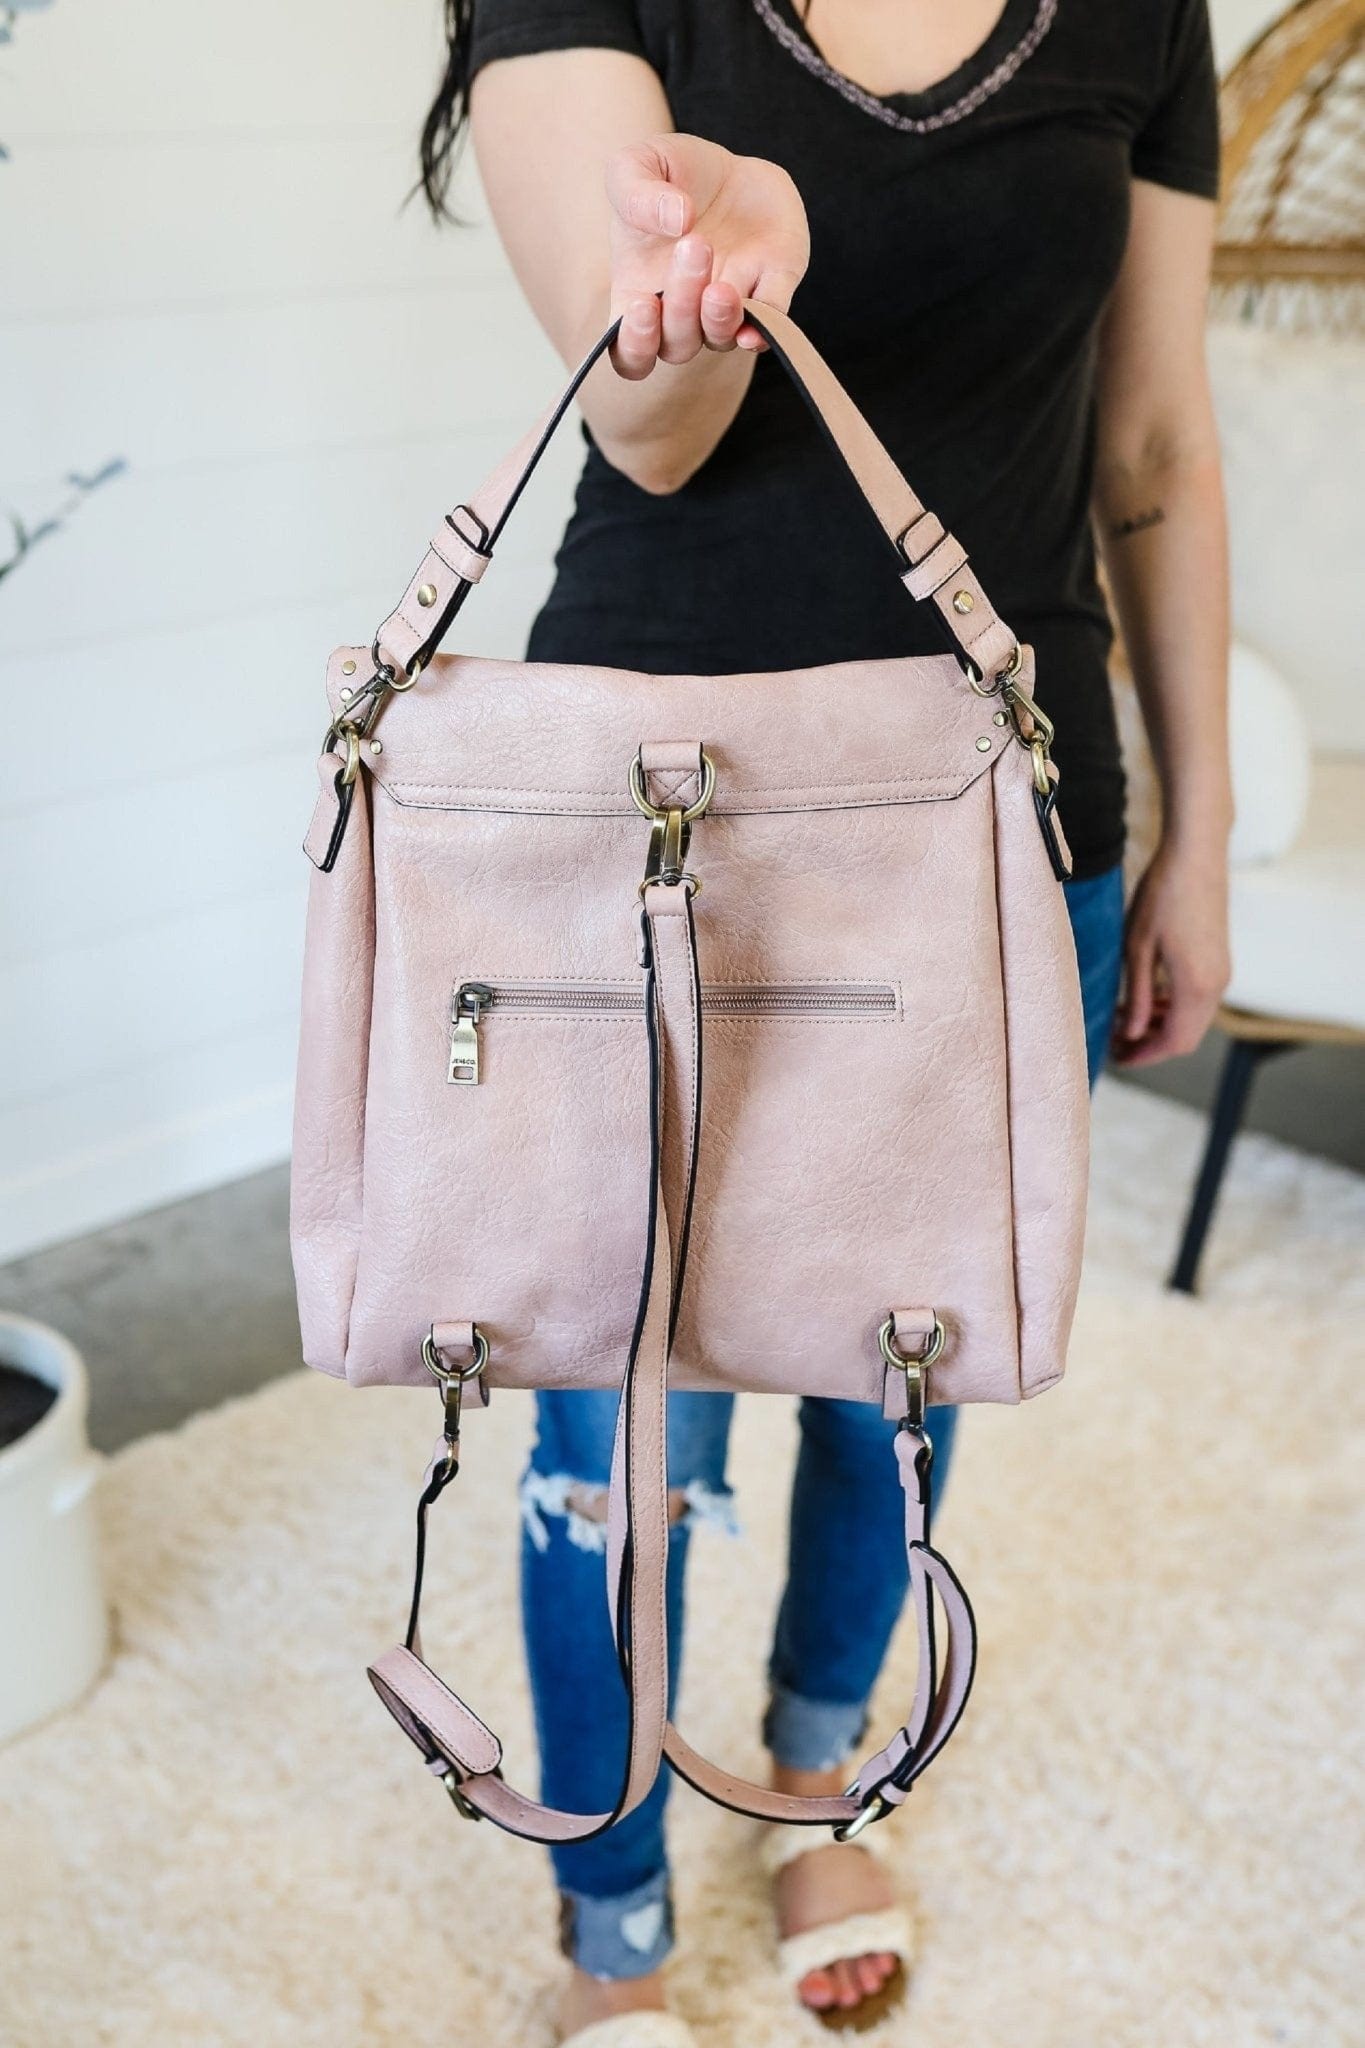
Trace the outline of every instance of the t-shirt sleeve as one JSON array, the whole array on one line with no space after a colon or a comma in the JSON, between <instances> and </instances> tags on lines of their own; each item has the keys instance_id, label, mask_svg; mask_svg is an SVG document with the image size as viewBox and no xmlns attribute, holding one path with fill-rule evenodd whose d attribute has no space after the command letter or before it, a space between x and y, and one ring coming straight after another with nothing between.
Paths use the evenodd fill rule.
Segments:
<instances>
[{"instance_id":1,"label":"t-shirt sleeve","mask_svg":"<svg viewBox=\"0 0 1365 2048\"><path fill-rule=\"evenodd\" d=\"M1213 56L1207 0L1175 0L1167 46L1155 97L1146 121L1130 147L1133 176L1211 199L1218 196L1219 141L1217 76Z\"/></svg>"},{"instance_id":2,"label":"t-shirt sleeve","mask_svg":"<svg viewBox=\"0 0 1365 2048\"><path fill-rule=\"evenodd\" d=\"M642 57L646 55L633 0L538 0L478 0L474 8L470 55L470 81L483 65L495 59L569 48L593 47L618 49Z\"/></svg>"}]
</instances>

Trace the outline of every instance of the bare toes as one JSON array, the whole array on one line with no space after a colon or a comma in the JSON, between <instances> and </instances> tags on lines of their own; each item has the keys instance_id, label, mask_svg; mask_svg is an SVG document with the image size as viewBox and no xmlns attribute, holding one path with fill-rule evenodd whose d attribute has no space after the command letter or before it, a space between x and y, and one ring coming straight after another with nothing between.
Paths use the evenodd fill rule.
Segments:
<instances>
[{"instance_id":1,"label":"bare toes","mask_svg":"<svg viewBox=\"0 0 1365 2048\"><path fill-rule=\"evenodd\" d=\"M857 1959L852 1965L863 1996L868 1996L879 1990L885 1980L886 1973L881 1966L880 1958L869 1955Z\"/></svg>"},{"instance_id":2,"label":"bare toes","mask_svg":"<svg viewBox=\"0 0 1365 2048\"><path fill-rule=\"evenodd\" d=\"M842 2008L851 2008L860 2003L864 1994L859 1982L855 1963L842 1959L834 1967L833 1973L838 1992L838 2002Z\"/></svg>"},{"instance_id":3,"label":"bare toes","mask_svg":"<svg viewBox=\"0 0 1365 2048\"><path fill-rule=\"evenodd\" d=\"M824 2010L836 2003L836 1988L829 1973L823 1970L810 1972L799 1984L799 1994L803 2003L815 2010Z\"/></svg>"}]
</instances>

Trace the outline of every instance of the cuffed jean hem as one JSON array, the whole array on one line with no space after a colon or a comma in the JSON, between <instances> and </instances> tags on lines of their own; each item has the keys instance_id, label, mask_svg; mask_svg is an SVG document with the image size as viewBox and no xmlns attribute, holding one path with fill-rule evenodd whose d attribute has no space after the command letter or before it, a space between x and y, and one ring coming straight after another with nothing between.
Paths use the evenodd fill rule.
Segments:
<instances>
[{"instance_id":1,"label":"cuffed jean hem","mask_svg":"<svg viewBox=\"0 0 1365 2048\"><path fill-rule=\"evenodd\" d=\"M645 1976L660 1968L674 1944L674 1923L669 1873L662 1870L628 1893L602 1899L563 1889L560 1894L560 1943L563 1953L581 1970L598 1979L614 1981Z\"/></svg>"},{"instance_id":2,"label":"cuffed jean hem","mask_svg":"<svg viewBox=\"0 0 1365 2048\"><path fill-rule=\"evenodd\" d=\"M774 1682L762 1727L763 1742L778 1763L791 1769L828 1770L848 1761L866 1729L867 1711L864 1703L825 1702L805 1698Z\"/></svg>"}]
</instances>

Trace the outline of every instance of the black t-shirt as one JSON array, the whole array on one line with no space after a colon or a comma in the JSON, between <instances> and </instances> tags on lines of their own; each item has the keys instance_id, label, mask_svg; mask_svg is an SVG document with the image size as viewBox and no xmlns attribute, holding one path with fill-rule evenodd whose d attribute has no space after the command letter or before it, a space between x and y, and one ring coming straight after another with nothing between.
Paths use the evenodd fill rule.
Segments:
<instances>
[{"instance_id":1,"label":"black t-shirt","mask_svg":"<svg viewBox=\"0 0 1365 2048\"><path fill-rule=\"evenodd\" d=\"M961 540L1000 614L1037 649L1038 698L1056 721L1063 812L1079 878L1104 871L1122 857L1124 788L1106 666L1111 634L1097 579L1090 515L1094 447L1093 380L1097 323L1124 253L1134 176L1213 198L1217 184L1216 92L1205 0L1006 0L997 28L959 69L928 91L874 98L822 66L790 0L477 0L471 64L547 49L601 45L642 55L661 77L676 128L782 164L794 178L810 215L811 263L791 308L924 500ZM611 467L591 440L551 593L531 632L532 658L701 673L783 668L942 649L941 623L911 600L779 363L765 353L733 425L694 477L674 495L649 495Z\"/></svg>"}]
</instances>

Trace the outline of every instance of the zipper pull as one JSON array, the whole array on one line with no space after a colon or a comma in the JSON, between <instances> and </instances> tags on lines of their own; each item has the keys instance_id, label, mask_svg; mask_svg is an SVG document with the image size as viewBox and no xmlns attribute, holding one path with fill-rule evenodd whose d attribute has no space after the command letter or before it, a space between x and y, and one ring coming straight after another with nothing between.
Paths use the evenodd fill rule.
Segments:
<instances>
[{"instance_id":1,"label":"zipper pull","mask_svg":"<svg viewBox=\"0 0 1365 2048\"><path fill-rule=\"evenodd\" d=\"M449 1084L477 1085L480 1078L478 1027L483 1008L492 1000L492 991L486 985L469 983L457 987L452 1002L450 1055L447 1079Z\"/></svg>"}]
</instances>

